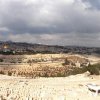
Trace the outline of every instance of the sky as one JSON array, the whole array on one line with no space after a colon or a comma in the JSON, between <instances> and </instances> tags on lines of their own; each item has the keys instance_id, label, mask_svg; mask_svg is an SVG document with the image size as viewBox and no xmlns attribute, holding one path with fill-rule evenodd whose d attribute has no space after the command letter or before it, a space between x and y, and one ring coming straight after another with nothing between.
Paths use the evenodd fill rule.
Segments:
<instances>
[{"instance_id":1,"label":"sky","mask_svg":"<svg viewBox=\"0 0 100 100\"><path fill-rule=\"evenodd\" d=\"M21 42L36 43L52 45L66 45L89 46L95 46L100 47L100 0L0 0L0 41L10 41Z\"/></svg>"}]
</instances>

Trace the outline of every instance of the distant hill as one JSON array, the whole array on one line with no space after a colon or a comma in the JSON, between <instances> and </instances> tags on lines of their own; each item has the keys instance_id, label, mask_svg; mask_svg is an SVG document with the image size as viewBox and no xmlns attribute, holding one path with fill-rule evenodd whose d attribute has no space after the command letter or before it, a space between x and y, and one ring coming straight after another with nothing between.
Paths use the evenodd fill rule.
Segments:
<instances>
[{"instance_id":1,"label":"distant hill","mask_svg":"<svg viewBox=\"0 0 100 100\"><path fill-rule=\"evenodd\" d=\"M51 45L36 44L29 43L19 42L5 41L7 42L0 41L0 53L3 54L29 54L44 53L71 53L86 54L93 54L97 53L95 54L100 54L100 48L94 47L86 47L72 46L65 46Z\"/></svg>"}]
</instances>

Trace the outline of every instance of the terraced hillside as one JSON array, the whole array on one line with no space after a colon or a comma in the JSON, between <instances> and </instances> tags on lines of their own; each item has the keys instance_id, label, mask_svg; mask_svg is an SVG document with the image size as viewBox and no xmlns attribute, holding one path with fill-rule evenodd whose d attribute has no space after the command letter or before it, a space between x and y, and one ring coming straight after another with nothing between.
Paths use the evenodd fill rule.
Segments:
<instances>
[{"instance_id":1,"label":"terraced hillside","mask_svg":"<svg viewBox=\"0 0 100 100\"><path fill-rule=\"evenodd\" d=\"M3 74L18 76L25 76L27 77L32 76L30 77L42 76L46 77L50 76L54 77L55 76L66 76L68 71L72 68L88 66L88 64L94 62L92 59L88 58L84 56L78 55L61 54L36 54L34 55L0 55L0 73ZM98 62L99 60L99 58L95 60Z\"/></svg>"}]
</instances>

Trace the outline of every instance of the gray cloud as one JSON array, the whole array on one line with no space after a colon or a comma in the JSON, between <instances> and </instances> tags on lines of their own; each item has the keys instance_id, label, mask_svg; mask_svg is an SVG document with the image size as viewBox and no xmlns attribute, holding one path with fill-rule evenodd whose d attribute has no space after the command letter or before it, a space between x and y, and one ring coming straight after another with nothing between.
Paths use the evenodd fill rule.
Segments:
<instances>
[{"instance_id":1,"label":"gray cloud","mask_svg":"<svg viewBox=\"0 0 100 100\"><path fill-rule=\"evenodd\" d=\"M84 2L90 4L90 8L89 6L90 9L95 9L100 10L100 0L81 0Z\"/></svg>"},{"instance_id":2,"label":"gray cloud","mask_svg":"<svg viewBox=\"0 0 100 100\"><path fill-rule=\"evenodd\" d=\"M46 44L53 45L51 44L56 45L56 44L63 45L76 45L83 46L81 45L86 46L100 46L100 34L94 34L96 35L92 34L91 35L87 34L81 34L83 35L73 33L67 34L64 33L60 34L62 33L52 34L44 34L46 33L42 34L32 34L28 33L22 34L14 34L10 33L12 34L7 34L3 35L5 34L0 34L0 40L10 40L18 42L22 42L37 43Z\"/></svg>"},{"instance_id":3,"label":"gray cloud","mask_svg":"<svg viewBox=\"0 0 100 100\"><path fill-rule=\"evenodd\" d=\"M95 46L95 45L99 46L99 44L100 40L98 39L100 35L100 11L98 10L97 11L90 9L92 10L87 9L92 6L96 8L99 9L99 0L73 0L0 0L0 39L3 40L8 40L19 41L24 42L22 41L29 42L54 44L67 45L88 45Z\"/></svg>"}]
</instances>

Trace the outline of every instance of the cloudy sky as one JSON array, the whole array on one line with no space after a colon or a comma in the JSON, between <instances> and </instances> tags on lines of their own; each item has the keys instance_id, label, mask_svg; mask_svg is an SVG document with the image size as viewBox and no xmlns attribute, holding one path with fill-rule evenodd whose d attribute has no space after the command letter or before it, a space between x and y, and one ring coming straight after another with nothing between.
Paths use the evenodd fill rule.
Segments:
<instances>
[{"instance_id":1,"label":"cloudy sky","mask_svg":"<svg viewBox=\"0 0 100 100\"><path fill-rule=\"evenodd\" d=\"M0 0L0 41L9 41L7 40L25 42L34 43L38 43L54 45L71 45L90 46L99 46L100 48L100 0Z\"/></svg>"}]
</instances>

